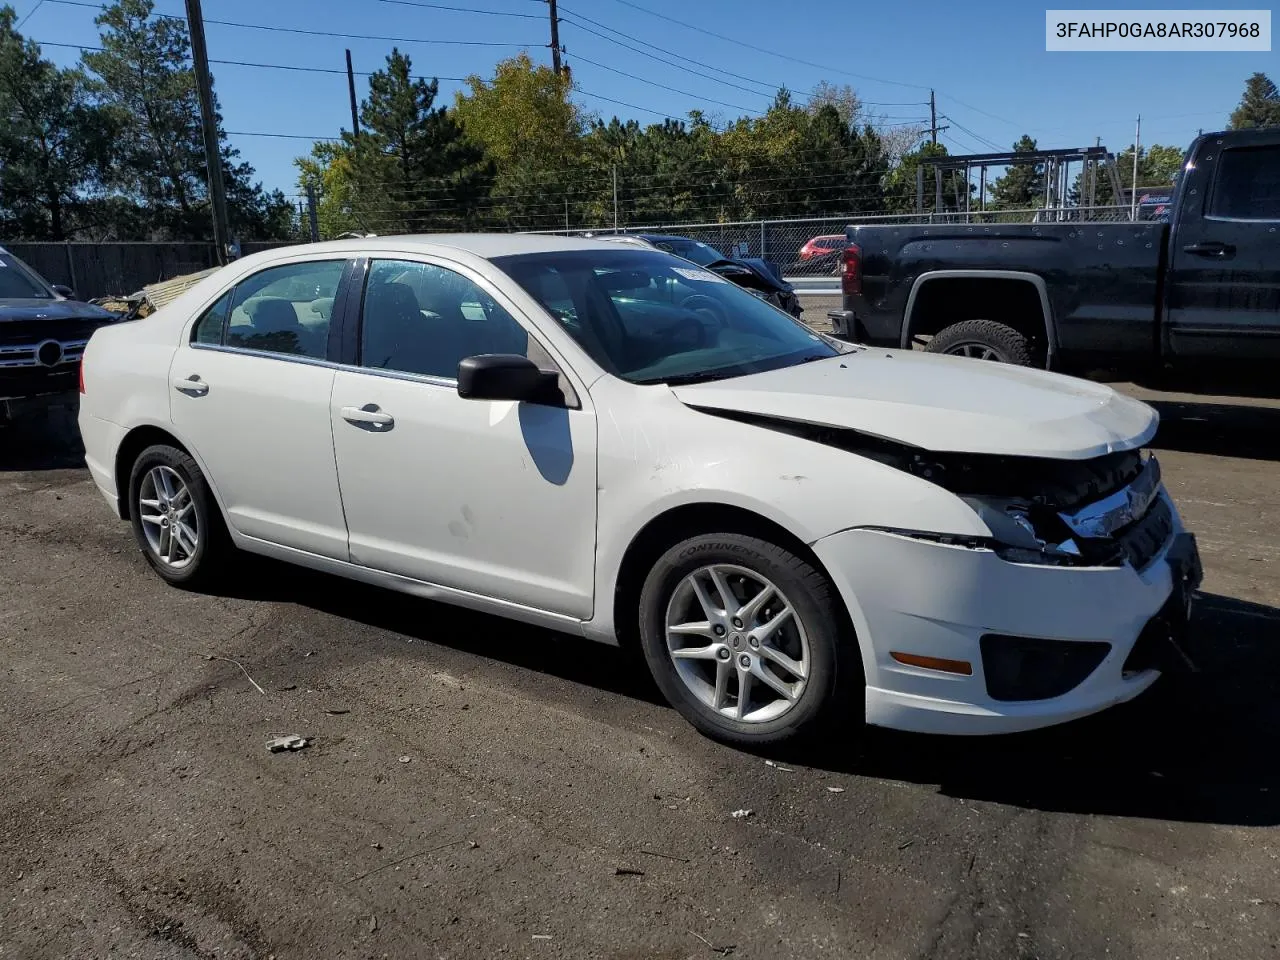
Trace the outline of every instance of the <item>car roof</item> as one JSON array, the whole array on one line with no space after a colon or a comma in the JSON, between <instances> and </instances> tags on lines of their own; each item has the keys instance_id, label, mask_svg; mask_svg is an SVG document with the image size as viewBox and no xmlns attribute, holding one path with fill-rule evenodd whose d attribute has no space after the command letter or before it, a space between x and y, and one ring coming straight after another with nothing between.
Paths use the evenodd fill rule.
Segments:
<instances>
[{"instance_id":1,"label":"car roof","mask_svg":"<svg viewBox=\"0 0 1280 960\"><path fill-rule=\"evenodd\" d=\"M280 256L311 253L346 252L357 254L365 251L438 253L449 251L466 253L484 259L524 254L601 249L601 240L559 235L501 233L428 234L375 236L278 247L266 252Z\"/></svg>"},{"instance_id":2,"label":"car roof","mask_svg":"<svg viewBox=\"0 0 1280 960\"><path fill-rule=\"evenodd\" d=\"M701 242L687 236L649 233L630 234L650 242L659 241L684 241Z\"/></svg>"}]
</instances>

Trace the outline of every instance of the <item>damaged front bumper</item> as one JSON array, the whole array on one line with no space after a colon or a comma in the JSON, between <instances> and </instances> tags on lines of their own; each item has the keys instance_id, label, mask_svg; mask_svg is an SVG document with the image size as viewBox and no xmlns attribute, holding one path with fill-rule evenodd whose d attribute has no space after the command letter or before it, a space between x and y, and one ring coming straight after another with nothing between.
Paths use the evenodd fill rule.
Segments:
<instances>
[{"instance_id":1,"label":"damaged front bumper","mask_svg":"<svg viewBox=\"0 0 1280 960\"><path fill-rule=\"evenodd\" d=\"M988 548L926 540L891 531L853 528L818 540L812 545L846 602L858 634L867 682L866 709L868 723L902 730L949 734L989 734L1031 730L1091 714L1139 695L1175 660L1185 660L1185 622L1201 573L1194 538L1184 532L1174 505L1162 487L1157 495L1172 522L1167 537L1139 568L1129 561L1113 566L1061 566L1010 562Z\"/></svg>"}]
</instances>

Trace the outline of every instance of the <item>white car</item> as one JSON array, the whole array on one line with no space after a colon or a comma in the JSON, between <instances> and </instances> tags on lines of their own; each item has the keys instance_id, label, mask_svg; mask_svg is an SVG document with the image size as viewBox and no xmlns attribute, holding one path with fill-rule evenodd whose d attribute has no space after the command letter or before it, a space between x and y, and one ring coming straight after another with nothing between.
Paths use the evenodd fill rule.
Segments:
<instances>
[{"instance_id":1,"label":"white car","mask_svg":"<svg viewBox=\"0 0 1280 960\"><path fill-rule=\"evenodd\" d=\"M276 249L232 263L148 318L97 330L84 356L79 419L91 475L161 578L181 586L236 574L235 548L425 597L641 650L662 693L705 734L743 744L781 741L831 723L981 735L1050 725L1128 700L1152 684L1186 621L1199 558L1144 446L1158 427L1154 410L1107 387L1042 371L947 356L865 348L827 339L715 274L666 253L589 239L510 235L363 238Z\"/></svg>"}]
</instances>

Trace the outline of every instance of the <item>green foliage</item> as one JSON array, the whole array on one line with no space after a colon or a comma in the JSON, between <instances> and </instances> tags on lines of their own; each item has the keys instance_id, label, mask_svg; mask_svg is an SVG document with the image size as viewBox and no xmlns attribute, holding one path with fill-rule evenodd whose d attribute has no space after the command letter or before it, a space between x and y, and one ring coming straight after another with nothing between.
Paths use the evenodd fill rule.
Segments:
<instances>
[{"instance_id":1,"label":"green foliage","mask_svg":"<svg viewBox=\"0 0 1280 960\"><path fill-rule=\"evenodd\" d=\"M91 105L85 76L80 70L61 70L40 56L39 46L22 38L14 28L15 13L11 6L0 7L0 116L8 119L0 128L0 218L6 235L46 237L63 241L93 217L93 201L102 194L102 184L111 156L112 119Z\"/></svg>"},{"instance_id":2,"label":"green foliage","mask_svg":"<svg viewBox=\"0 0 1280 960\"><path fill-rule=\"evenodd\" d=\"M1172 185L1183 164L1185 148L1167 145L1154 144L1148 147L1139 148L1137 187L1168 187ZM1100 169L1093 193L1093 206L1107 206L1128 203L1128 197L1115 198L1109 176ZM1123 189L1127 191L1133 187L1133 145L1116 155L1116 169ZM1086 206L1091 205L1084 173L1079 173L1074 179L1068 197L1069 202Z\"/></svg>"},{"instance_id":3,"label":"green foliage","mask_svg":"<svg viewBox=\"0 0 1280 960\"><path fill-rule=\"evenodd\" d=\"M185 22L177 18L153 16L153 0L116 0L98 16L102 50L83 53L81 69L59 69L41 56L39 46L16 33L12 7L0 8L0 110L9 121L0 128L0 219L7 235L36 239L208 239L212 232L203 139ZM231 234L246 239L277 239L295 235L292 207L280 191L265 192L253 179L254 171L226 141L218 119Z\"/></svg>"},{"instance_id":4,"label":"green foliage","mask_svg":"<svg viewBox=\"0 0 1280 960\"><path fill-rule=\"evenodd\" d=\"M1229 118L1229 129L1237 130L1244 129L1280 126L1280 91L1267 75L1257 71L1247 80L1245 90L1239 105Z\"/></svg>"},{"instance_id":5,"label":"green foliage","mask_svg":"<svg viewBox=\"0 0 1280 960\"><path fill-rule=\"evenodd\" d=\"M993 182L989 196L988 207L995 209L1027 209L1035 207L1043 203L1045 192L1045 164L1020 163L1009 166L1004 175ZM1036 140L1025 134L1012 146L1015 153L1033 152L1039 149Z\"/></svg>"}]
</instances>

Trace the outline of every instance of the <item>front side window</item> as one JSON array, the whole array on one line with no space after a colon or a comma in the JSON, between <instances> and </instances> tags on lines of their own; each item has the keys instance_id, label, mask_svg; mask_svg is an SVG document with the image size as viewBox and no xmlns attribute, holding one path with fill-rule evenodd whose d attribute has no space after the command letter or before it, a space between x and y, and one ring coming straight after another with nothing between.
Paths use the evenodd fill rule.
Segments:
<instances>
[{"instance_id":1,"label":"front side window","mask_svg":"<svg viewBox=\"0 0 1280 960\"><path fill-rule=\"evenodd\" d=\"M529 338L523 327L476 283L453 270L419 262L384 259L371 261L363 304L361 328L361 366L456 380L460 360L480 354L509 354L528 355Z\"/></svg>"},{"instance_id":2,"label":"front side window","mask_svg":"<svg viewBox=\"0 0 1280 960\"><path fill-rule=\"evenodd\" d=\"M618 249L507 256L492 261L537 300L602 368L634 383L691 382L745 375L837 355L839 351L796 320L715 273L661 252Z\"/></svg>"},{"instance_id":3,"label":"front side window","mask_svg":"<svg viewBox=\"0 0 1280 960\"><path fill-rule=\"evenodd\" d=\"M1209 215L1223 218L1253 220L1280 220L1280 146L1267 146L1232 148L1223 151L1218 162L1210 206Z\"/></svg>"},{"instance_id":4,"label":"front side window","mask_svg":"<svg viewBox=\"0 0 1280 960\"><path fill-rule=\"evenodd\" d=\"M197 322L192 337L194 343L221 345L320 359L326 358L330 322L334 300L347 261L339 259L288 264L265 269L242 280L206 311Z\"/></svg>"}]
</instances>

